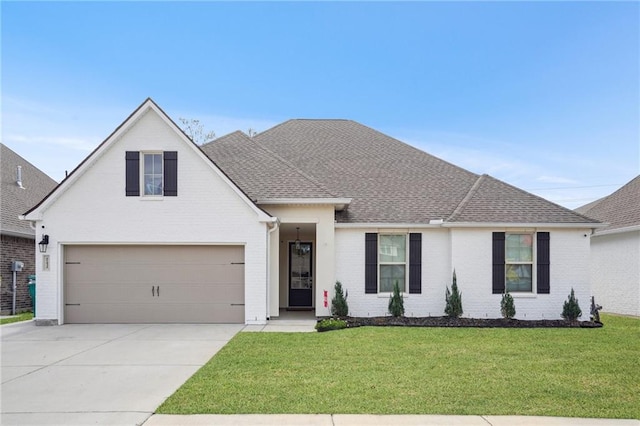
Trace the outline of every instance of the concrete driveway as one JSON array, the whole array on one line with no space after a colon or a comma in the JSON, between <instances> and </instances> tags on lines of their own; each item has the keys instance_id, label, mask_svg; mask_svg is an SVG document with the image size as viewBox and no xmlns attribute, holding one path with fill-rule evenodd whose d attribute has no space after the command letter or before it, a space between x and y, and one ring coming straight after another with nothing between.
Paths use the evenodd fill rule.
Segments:
<instances>
[{"instance_id":1,"label":"concrete driveway","mask_svg":"<svg viewBox=\"0 0 640 426\"><path fill-rule=\"evenodd\" d=\"M1 425L24 424L54 424L77 425L81 424L130 425L142 424L156 408L245 326L241 325L196 325L180 324L150 325L144 324L70 325L46 327L37 327L30 322L0 326L1 346L1 392L0 421Z\"/></svg>"}]
</instances>

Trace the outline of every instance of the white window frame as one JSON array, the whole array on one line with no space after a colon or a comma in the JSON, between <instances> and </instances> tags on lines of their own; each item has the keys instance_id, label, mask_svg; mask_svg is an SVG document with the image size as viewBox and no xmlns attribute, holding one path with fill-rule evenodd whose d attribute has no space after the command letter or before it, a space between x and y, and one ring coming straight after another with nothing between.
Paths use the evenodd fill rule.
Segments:
<instances>
[{"instance_id":1,"label":"white window frame","mask_svg":"<svg viewBox=\"0 0 640 426\"><path fill-rule=\"evenodd\" d=\"M505 266L505 291L507 291L514 296L520 295L523 296L534 295L537 293L536 286L536 269L537 261L536 257L537 253L537 240L535 232L517 231L505 232L505 260L504 258ZM509 235L526 235L531 237L532 244L531 245L531 261L509 261L507 258L507 241ZM509 290L507 287L507 269L509 265L531 265L531 290Z\"/></svg>"},{"instance_id":2,"label":"white window frame","mask_svg":"<svg viewBox=\"0 0 640 426\"><path fill-rule=\"evenodd\" d=\"M164 155L163 151L140 151L141 156L140 179L140 183L141 189L140 193L142 197L153 198L160 198L164 196ZM145 157L149 155L160 155L161 159L161 173L160 173L162 181L162 194L146 194L145 173ZM152 175L156 176L157 172Z\"/></svg>"},{"instance_id":3,"label":"white window frame","mask_svg":"<svg viewBox=\"0 0 640 426\"><path fill-rule=\"evenodd\" d=\"M404 282L400 289L401 293L407 294L408 281L409 237L408 239L409 234L402 232L386 232L384 233L378 233L377 256L378 294L387 295L391 294L393 291L382 291L381 286L381 280L382 276L381 271L381 266L386 265L404 265ZM404 262L384 262L380 260L381 248L380 239L385 236L403 236L405 240L405 258Z\"/></svg>"}]
</instances>

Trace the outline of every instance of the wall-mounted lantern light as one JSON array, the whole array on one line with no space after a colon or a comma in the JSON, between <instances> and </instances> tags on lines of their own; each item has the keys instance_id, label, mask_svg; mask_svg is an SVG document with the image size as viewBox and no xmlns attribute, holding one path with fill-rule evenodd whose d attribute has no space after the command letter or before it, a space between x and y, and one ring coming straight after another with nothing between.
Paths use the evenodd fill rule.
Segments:
<instances>
[{"instance_id":1,"label":"wall-mounted lantern light","mask_svg":"<svg viewBox=\"0 0 640 426\"><path fill-rule=\"evenodd\" d=\"M49 236L45 234L45 235L42 236L42 240L39 243L39 249L40 253L46 253L49 242Z\"/></svg>"}]
</instances>

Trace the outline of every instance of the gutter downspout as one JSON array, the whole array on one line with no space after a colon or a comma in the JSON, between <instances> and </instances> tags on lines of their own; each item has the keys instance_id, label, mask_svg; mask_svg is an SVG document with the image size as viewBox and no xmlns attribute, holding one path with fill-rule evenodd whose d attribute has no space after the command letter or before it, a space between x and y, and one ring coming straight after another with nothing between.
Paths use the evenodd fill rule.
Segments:
<instances>
[{"instance_id":1,"label":"gutter downspout","mask_svg":"<svg viewBox=\"0 0 640 426\"><path fill-rule=\"evenodd\" d=\"M270 252L270 245L272 233L279 228L280 221L277 217L273 217L271 224L273 225L271 229L268 230L267 235L267 264L266 271L267 275L266 286L266 314L267 312L266 321L270 320L269 307L270 309L270 291L271 279L270 274L271 268L270 261L271 257Z\"/></svg>"}]
</instances>

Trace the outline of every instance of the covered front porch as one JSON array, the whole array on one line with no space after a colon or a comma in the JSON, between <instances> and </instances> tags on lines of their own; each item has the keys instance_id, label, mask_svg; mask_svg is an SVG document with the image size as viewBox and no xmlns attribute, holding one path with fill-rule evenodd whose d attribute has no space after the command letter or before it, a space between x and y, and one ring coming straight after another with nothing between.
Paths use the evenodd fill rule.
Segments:
<instances>
[{"instance_id":1,"label":"covered front porch","mask_svg":"<svg viewBox=\"0 0 640 426\"><path fill-rule=\"evenodd\" d=\"M271 215L278 218L278 225L269 232L269 270L268 274L267 319L276 319L288 312L307 312L311 317L326 316L330 315L330 300L335 282L335 257L334 244L335 236L334 221L336 205L334 202L260 205Z\"/></svg>"}]
</instances>

